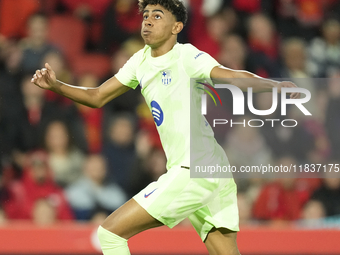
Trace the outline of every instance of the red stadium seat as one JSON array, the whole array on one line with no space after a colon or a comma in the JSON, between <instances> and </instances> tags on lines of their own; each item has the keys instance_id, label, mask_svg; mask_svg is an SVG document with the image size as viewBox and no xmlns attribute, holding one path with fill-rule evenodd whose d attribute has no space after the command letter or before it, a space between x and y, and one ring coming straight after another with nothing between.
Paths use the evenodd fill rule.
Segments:
<instances>
[{"instance_id":1,"label":"red stadium seat","mask_svg":"<svg viewBox=\"0 0 340 255\"><path fill-rule=\"evenodd\" d=\"M79 76L84 74L89 73L93 74L100 78L104 78L109 72L110 68L110 58L107 56L100 54L82 54L71 59L70 63L73 71L76 76Z\"/></svg>"},{"instance_id":2,"label":"red stadium seat","mask_svg":"<svg viewBox=\"0 0 340 255\"><path fill-rule=\"evenodd\" d=\"M4 35L4 36L9 38L13 37L17 37L21 38L26 35L27 25L27 21L30 16L39 10L41 3L37 0L19 0L15 1L11 0L2 0L0 3L0 34Z\"/></svg>"},{"instance_id":3,"label":"red stadium seat","mask_svg":"<svg viewBox=\"0 0 340 255\"><path fill-rule=\"evenodd\" d=\"M75 57L83 53L84 47L86 34L86 30L85 26L81 21L77 19L72 16L61 16L53 16L50 18L49 29L49 35L48 37L50 42L59 48L63 52L69 62Z\"/></svg>"}]
</instances>

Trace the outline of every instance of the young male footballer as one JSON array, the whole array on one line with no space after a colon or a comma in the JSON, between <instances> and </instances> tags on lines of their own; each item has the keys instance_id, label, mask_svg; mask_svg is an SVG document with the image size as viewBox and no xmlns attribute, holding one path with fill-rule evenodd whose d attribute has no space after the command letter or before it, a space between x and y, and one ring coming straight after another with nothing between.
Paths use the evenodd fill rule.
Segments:
<instances>
[{"instance_id":1,"label":"young male footballer","mask_svg":"<svg viewBox=\"0 0 340 255\"><path fill-rule=\"evenodd\" d=\"M92 107L101 107L118 96L139 85L154 118L167 159L167 172L110 215L98 229L98 235L103 253L107 255L130 255L127 239L145 230L164 225L171 228L188 217L208 249L209 254L230 255L240 254L236 242L236 234L238 230L238 211L236 197L236 186L233 178L190 178L190 78L214 79L249 78L255 82L246 82L242 79L231 79L232 84L246 91L250 85L254 92L272 91L275 86L279 92L282 87L297 87L292 83L264 79L245 71L237 71L225 68L209 55L200 51L190 44L177 44L177 35L182 31L187 19L187 12L181 0L141 0L138 5L143 15L141 34L146 46L132 56L116 75L96 88L88 88L72 86L57 80L54 72L49 64L45 63L45 68L36 71L32 79L33 83L41 88L48 89L82 104ZM211 127L205 124L202 114L197 120L194 137L209 149L204 154L221 165L229 163L223 150L215 141ZM300 94L292 93L291 98L297 98Z\"/></svg>"}]
</instances>

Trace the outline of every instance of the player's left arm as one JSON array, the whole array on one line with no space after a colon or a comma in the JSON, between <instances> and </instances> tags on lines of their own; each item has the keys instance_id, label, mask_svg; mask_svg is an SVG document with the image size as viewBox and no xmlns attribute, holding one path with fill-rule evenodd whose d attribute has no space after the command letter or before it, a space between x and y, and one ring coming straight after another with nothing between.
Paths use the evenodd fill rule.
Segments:
<instances>
[{"instance_id":1,"label":"player's left arm","mask_svg":"<svg viewBox=\"0 0 340 255\"><path fill-rule=\"evenodd\" d=\"M294 88L298 88L294 83L287 81L283 81L281 82L269 79L266 79L247 71L239 70L235 70L223 67L224 66L216 66L211 70L210 77L215 81L221 79L221 83L228 81L232 85L239 87L243 91L247 91L248 87L252 87L254 93L263 92L272 92L272 89L276 87L279 93L281 92L281 88L285 87ZM293 99L300 97L300 93L296 92L295 93L291 93L290 97Z\"/></svg>"}]
</instances>

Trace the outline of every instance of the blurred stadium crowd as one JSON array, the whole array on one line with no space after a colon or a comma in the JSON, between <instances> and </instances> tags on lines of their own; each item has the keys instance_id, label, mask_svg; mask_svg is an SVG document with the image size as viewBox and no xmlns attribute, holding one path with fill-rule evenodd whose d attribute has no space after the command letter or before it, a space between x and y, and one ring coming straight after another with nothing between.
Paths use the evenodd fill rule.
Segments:
<instances>
[{"instance_id":1,"label":"blurred stadium crowd","mask_svg":"<svg viewBox=\"0 0 340 255\"><path fill-rule=\"evenodd\" d=\"M137 192L166 171L166 160L151 115L138 90L128 92L100 109L93 109L75 103L51 92L40 89L30 83L32 75L47 62L53 67L59 80L80 86L95 87L114 75L133 54L144 46L139 34L142 19L138 12L136 0L0 0L0 223L18 219L28 219L40 225L51 224L60 220L82 220L100 223L109 214ZM310 163L325 164L340 163L340 0L185 0L189 13L189 23L179 37L179 42L190 42L198 48L210 54L226 67L247 70L264 77L292 79L298 86L306 88L313 94L309 107L314 108L314 115L308 118L292 110L287 117L299 119L299 126L295 128L233 128L221 139L232 165L254 165L269 163L283 165ZM340 215L340 178L325 178L298 178L237 180L241 224L274 223L284 221L292 221L304 224L314 219L325 222ZM257 108L269 109L267 94L257 94L256 98ZM326 78L322 84L313 82L315 78Z\"/></svg>"}]
</instances>

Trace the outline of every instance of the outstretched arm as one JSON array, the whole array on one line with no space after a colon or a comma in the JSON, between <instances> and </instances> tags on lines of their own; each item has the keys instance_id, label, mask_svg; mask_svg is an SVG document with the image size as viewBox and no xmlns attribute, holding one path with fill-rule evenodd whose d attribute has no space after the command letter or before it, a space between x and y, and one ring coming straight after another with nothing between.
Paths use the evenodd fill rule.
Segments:
<instances>
[{"instance_id":1,"label":"outstretched arm","mask_svg":"<svg viewBox=\"0 0 340 255\"><path fill-rule=\"evenodd\" d=\"M297 87L294 83L286 81L280 82L268 79L263 78L252 73L246 71L242 71L234 70L223 67L216 67L212 69L210 76L215 81L221 80L221 83L225 83L227 80L232 85L239 87L243 91L247 91L247 87L252 87L254 92L271 92L274 87L278 88L278 92L281 92L281 88L286 87L296 88ZM300 93L293 93L289 96L294 99L300 97Z\"/></svg>"},{"instance_id":2,"label":"outstretched arm","mask_svg":"<svg viewBox=\"0 0 340 255\"><path fill-rule=\"evenodd\" d=\"M52 69L50 65L46 62L45 68L36 71L31 81L36 85L41 88L46 89L53 91L74 101L87 106L94 108L99 108L120 95L128 91L130 88L126 86L121 83L114 77L111 78L98 87L96 88L79 87L70 85L57 80L55 73Z\"/></svg>"}]
</instances>

